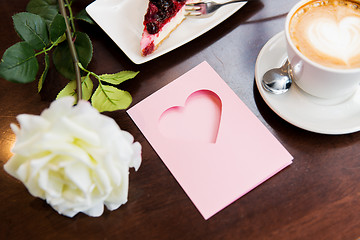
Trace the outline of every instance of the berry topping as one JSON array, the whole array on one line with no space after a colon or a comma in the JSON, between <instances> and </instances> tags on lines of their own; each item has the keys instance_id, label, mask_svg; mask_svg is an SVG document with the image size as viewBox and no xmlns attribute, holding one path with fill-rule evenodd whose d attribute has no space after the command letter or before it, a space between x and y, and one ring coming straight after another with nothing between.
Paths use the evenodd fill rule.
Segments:
<instances>
[{"instance_id":1,"label":"berry topping","mask_svg":"<svg viewBox=\"0 0 360 240\"><path fill-rule=\"evenodd\" d=\"M155 21L153 22L149 22L146 24L146 28L148 32L148 33L153 34L157 33L159 31L159 27L157 23Z\"/></svg>"},{"instance_id":2,"label":"berry topping","mask_svg":"<svg viewBox=\"0 0 360 240\"><path fill-rule=\"evenodd\" d=\"M144 24L149 34L156 34L162 27L165 24L172 18L181 7L185 4L186 0L150 0L149 6L146 15L145 14Z\"/></svg>"}]
</instances>

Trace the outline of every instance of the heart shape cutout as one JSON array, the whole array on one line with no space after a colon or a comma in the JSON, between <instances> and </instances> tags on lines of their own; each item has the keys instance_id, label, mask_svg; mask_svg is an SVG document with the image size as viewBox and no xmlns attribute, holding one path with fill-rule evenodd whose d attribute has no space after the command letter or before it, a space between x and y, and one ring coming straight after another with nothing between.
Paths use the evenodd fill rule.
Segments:
<instances>
[{"instance_id":1,"label":"heart shape cutout","mask_svg":"<svg viewBox=\"0 0 360 240\"><path fill-rule=\"evenodd\" d=\"M163 136L171 139L175 139L183 141L188 141L212 143L216 143L218 133L221 119L222 103L218 95L212 91L206 90L200 90L191 94L187 99L184 106L175 106L170 108L163 112L159 120L159 129Z\"/></svg>"},{"instance_id":2,"label":"heart shape cutout","mask_svg":"<svg viewBox=\"0 0 360 240\"><path fill-rule=\"evenodd\" d=\"M310 41L314 48L327 55L341 60L346 63L352 58L360 54L360 19L357 17L345 17L340 20L336 20L335 15L334 17L326 16L313 22L308 28L307 31L308 38Z\"/></svg>"}]
</instances>

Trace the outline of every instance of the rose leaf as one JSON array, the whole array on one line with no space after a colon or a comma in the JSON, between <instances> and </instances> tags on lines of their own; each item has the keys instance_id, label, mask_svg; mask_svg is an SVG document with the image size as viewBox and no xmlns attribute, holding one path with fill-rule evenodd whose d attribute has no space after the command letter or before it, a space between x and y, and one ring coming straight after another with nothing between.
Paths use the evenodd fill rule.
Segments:
<instances>
[{"instance_id":1,"label":"rose leaf","mask_svg":"<svg viewBox=\"0 0 360 240\"><path fill-rule=\"evenodd\" d=\"M44 20L39 16L35 14L24 12L16 14L12 17L15 29L21 38L32 46L35 50L41 50L49 44L49 40L47 26Z\"/></svg>"},{"instance_id":2,"label":"rose leaf","mask_svg":"<svg viewBox=\"0 0 360 240\"><path fill-rule=\"evenodd\" d=\"M76 89L77 85L76 84L76 80L73 80L69 82L58 94L56 98L57 99L67 96L74 96L76 100L77 99L76 97L77 93L76 95Z\"/></svg>"},{"instance_id":3,"label":"rose leaf","mask_svg":"<svg viewBox=\"0 0 360 240\"><path fill-rule=\"evenodd\" d=\"M48 54L45 54L44 60L45 62L45 66L44 70L39 79L38 84L38 92L42 91L41 90L46 77L49 69L49 66L50 62Z\"/></svg>"},{"instance_id":4,"label":"rose leaf","mask_svg":"<svg viewBox=\"0 0 360 240\"><path fill-rule=\"evenodd\" d=\"M58 2L57 0L30 0L28 4L27 5L26 10L31 13L36 14L44 18L48 25L52 22L55 16L59 13Z\"/></svg>"},{"instance_id":5,"label":"rose leaf","mask_svg":"<svg viewBox=\"0 0 360 240\"><path fill-rule=\"evenodd\" d=\"M59 14L57 14L54 19L50 25L49 31L50 33L50 38L52 42L54 42L64 35L64 34L66 30L66 26L65 21L63 16Z\"/></svg>"},{"instance_id":6,"label":"rose leaf","mask_svg":"<svg viewBox=\"0 0 360 240\"><path fill-rule=\"evenodd\" d=\"M72 80L76 78L73 60L72 61L70 50L67 41L64 41L57 46L53 53L53 61L56 68L58 72L62 74L66 78ZM77 52L80 63L86 68L91 60L93 50L91 40L87 34L81 32L77 32L76 35L74 44Z\"/></svg>"},{"instance_id":7,"label":"rose leaf","mask_svg":"<svg viewBox=\"0 0 360 240\"><path fill-rule=\"evenodd\" d=\"M35 57L35 53L31 46L25 42L18 42L12 46L7 49L4 54L0 64L0 77L12 82L22 83L26 83L34 81L36 77L39 67L38 61Z\"/></svg>"},{"instance_id":8,"label":"rose leaf","mask_svg":"<svg viewBox=\"0 0 360 240\"><path fill-rule=\"evenodd\" d=\"M84 21L90 24L95 24L95 23L87 13L85 10L85 9L81 10L75 17L75 19Z\"/></svg>"},{"instance_id":9,"label":"rose leaf","mask_svg":"<svg viewBox=\"0 0 360 240\"><path fill-rule=\"evenodd\" d=\"M82 98L85 100L89 100L92 94L93 88L93 83L90 77L90 73L89 73L84 77L82 77Z\"/></svg>"},{"instance_id":10,"label":"rose leaf","mask_svg":"<svg viewBox=\"0 0 360 240\"><path fill-rule=\"evenodd\" d=\"M131 103L132 102L132 98L129 92L118 89L112 86L104 85L101 86L99 85L92 97L91 100L93 107L97 109L100 112L109 111L113 111L122 109L126 109Z\"/></svg>"},{"instance_id":11,"label":"rose leaf","mask_svg":"<svg viewBox=\"0 0 360 240\"><path fill-rule=\"evenodd\" d=\"M82 99L87 100L89 100L91 96L93 88L93 83L89 75L91 74L88 74L88 75L81 78L82 82ZM57 99L63 97L67 96L71 96L75 97L76 100L77 98L77 84L76 80L71 80L59 93L57 96Z\"/></svg>"},{"instance_id":12,"label":"rose leaf","mask_svg":"<svg viewBox=\"0 0 360 240\"><path fill-rule=\"evenodd\" d=\"M123 71L113 74L104 74L99 76L100 80L111 84L117 85L129 79L131 79L135 77L139 72L127 71Z\"/></svg>"}]
</instances>

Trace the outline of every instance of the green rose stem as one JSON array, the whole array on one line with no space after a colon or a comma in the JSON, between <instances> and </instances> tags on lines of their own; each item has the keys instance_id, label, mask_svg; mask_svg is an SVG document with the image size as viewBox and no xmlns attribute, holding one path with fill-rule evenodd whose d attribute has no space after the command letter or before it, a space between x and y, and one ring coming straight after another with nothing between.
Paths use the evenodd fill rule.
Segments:
<instances>
[{"instance_id":1,"label":"green rose stem","mask_svg":"<svg viewBox=\"0 0 360 240\"><path fill-rule=\"evenodd\" d=\"M70 4L68 0L65 0L65 6L69 7L68 8L69 14L69 18L71 26L73 30L73 32L76 32L74 20L73 11L72 13L71 2Z\"/></svg>"},{"instance_id":2,"label":"green rose stem","mask_svg":"<svg viewBox=\"0 0 360 240\"><path fill-rule=\"evenodd\" d=\"M69 46L74 65L76 77L77 88L77 97L78 103L82 98L81 77L79 66L78 67L79 62L77 54L74 43L72 40L72 36L66 12L65 7L63 0L58 0L59 4L60 13L61 13L65 20L66 28L66 33L67 39Z\"/></svg>"}]
</instances>

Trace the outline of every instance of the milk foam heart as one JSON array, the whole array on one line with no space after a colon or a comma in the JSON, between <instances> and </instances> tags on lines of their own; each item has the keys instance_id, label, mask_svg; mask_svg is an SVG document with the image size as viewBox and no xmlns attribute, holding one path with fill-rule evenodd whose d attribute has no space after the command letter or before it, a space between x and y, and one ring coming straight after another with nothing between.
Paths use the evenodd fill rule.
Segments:
<instances>
[{"instance_id":1,"label":"milk foam heart","mask_svg":"<svg viewBox=\"0 0 360 240\"><path fill-rule=\"evenodd\" d=\"M344 0L340 1L334 0L315 0L307 2L302 6L292 15L289 25L289 32L291 40L297 49L305 56L312 61L327 67L345 69L360 68L360 1L356 0Z\"/></svg>"},{"instance_id":2,"label":"milk foam heart","mask_svg":"<svg viewBox=\"0 0 360 240\"><path fill-rule=\"evenodd\" d=\"M312 23L308 28L307 35L310 42L314 48L323 53L348 63L349 59L356 56L360 54L360 19L355 17L345 17L339 23L334 19L324 17Z\"/></svg>"}]
</instances>

